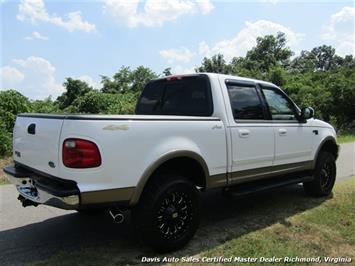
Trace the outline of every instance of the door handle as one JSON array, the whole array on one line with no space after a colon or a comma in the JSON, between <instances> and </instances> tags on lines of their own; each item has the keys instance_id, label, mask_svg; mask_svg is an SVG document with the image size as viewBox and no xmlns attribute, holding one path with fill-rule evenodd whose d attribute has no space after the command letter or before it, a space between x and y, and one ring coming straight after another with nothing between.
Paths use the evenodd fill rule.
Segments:
<instances>
[{"instance_id":1,"label":"door handle","mask_svg":"<svg viewBox=\"0 0 355 266\"><path fill-rule=\"evenodd\" d=\"M29 125L27 129L28 134L30 134L35 135L36 131L36 125L37 124L33 123Z\"/></svg>"},{"instance_id":2,"label":"door handle","mask_svg":"<svg viewBox=\"0 0 355 266\"><path fill-rule=\"evenodd\" d=\"M241 138L245 138L249 137L250 133L250 131L246 129L241 129L239 130L238 131L239 135Z\"/></svg>"},{"instance_id":3,"label":"door handle","mask_svg":"<svg viewBox=\"0 0 355 266\"><path fill-rule=\"evenodd\" d=\"M288 135L287 134L287 130L282 128L277 131L279 131L279 135L282 136Z\"/></svg>"}]
</instances>

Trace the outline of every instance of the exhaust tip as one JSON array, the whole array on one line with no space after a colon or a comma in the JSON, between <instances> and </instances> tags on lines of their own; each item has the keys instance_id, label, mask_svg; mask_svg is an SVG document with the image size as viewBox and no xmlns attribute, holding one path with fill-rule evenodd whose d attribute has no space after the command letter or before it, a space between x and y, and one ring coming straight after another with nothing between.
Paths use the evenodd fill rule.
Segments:
<instances>
[{"instance_id":1,"label":"exhaust tip","mask_svg":"<svg viewBox=\"0 0 355 266\"><path fill-rule=\"evenodd\" d=\"M109 213L115 223L120 224L124 222L125 218L124 214L120 210L116 209L114 210L109 210Z\"/></svg>"}]
</instances>

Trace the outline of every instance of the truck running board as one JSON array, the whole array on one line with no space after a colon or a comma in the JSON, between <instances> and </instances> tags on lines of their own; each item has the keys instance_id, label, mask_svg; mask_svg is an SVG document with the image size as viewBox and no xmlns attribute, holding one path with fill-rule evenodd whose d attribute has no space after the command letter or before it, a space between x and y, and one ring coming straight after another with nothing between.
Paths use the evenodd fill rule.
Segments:
<instances>
[{"instance_id":1,"label":"truck running board","mask_svg":"<svg viewBox=\"0 0 355 266\"><path fill-rule=\"evenodd\" d=\"M240 184L228 187L223 190L223 194L227 196L236 197L244 197L255 193L274 189L290 185L292 185L304 182L308 182L313 180L313 176L302 176L298 175L297 177L279 177L270 179L262 180Z\"/></svg>"}]
</instances>

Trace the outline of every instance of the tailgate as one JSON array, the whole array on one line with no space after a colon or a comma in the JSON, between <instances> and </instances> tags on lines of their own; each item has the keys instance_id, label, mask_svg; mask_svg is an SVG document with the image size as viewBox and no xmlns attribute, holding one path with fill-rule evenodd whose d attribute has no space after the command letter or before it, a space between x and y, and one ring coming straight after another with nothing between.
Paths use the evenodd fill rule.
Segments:
<instances>
[{"instance_id":1,"label":"tailgate","mask_svg":"<svg viewBox=\"0 0 355 266\"><path fill-rule=\"evenodd\" d=\"M40 171L56 176L58 172L59 156L59 141L63 122L65 116L52 116L48 115L44 116L38 115L21 115L17 117L14 129L13 144L13 157L15 161Z\"/></svg>"}]
</instances>

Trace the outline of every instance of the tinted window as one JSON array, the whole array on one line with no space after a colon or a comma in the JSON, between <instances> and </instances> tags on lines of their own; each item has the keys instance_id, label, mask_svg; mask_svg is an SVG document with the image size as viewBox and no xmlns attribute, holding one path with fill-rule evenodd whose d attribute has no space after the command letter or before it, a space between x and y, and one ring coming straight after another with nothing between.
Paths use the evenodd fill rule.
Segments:
<instances>
[{"instance_id":1,"label":"tinted window","mask_svg":"<svg viewBox=\"0 0 355 266\"><path fill-rule=\"evenodd\" d=\"M269 108L270 113L273 120L295 120L297 119L295 114L294 107L293 105L283 93L277 89L276 89L264 87L263 88L262 90L266 101Z\"/></svg>"},{"instance_id":2,"label":"tinted window","mask_svg":"<svg viewBox=\"0 0 355 266\"><path fill-rule=\"evenodd\" d=\"M164 79L151 82L145 87L137 104L136 110L136 114L157 115L177 115L200 116L210 116L213 111L211 92L208 78L205 76L194 76L190 77L181 77L180 79L170 80Z\"/></svg>"},{"instance_id":3,"label":"tinted window","mask_svg":"<svg viewBox=\"0 0 355 266\"><path fill-rule=\"evenodd\" d=\"M252 86L244 86L231 84L227 84L228 91L232 108L234 119L240 119L257 120L264 119L263 110L261 102L257 94L256 88Z\"/></svg>"}]
</instances>

